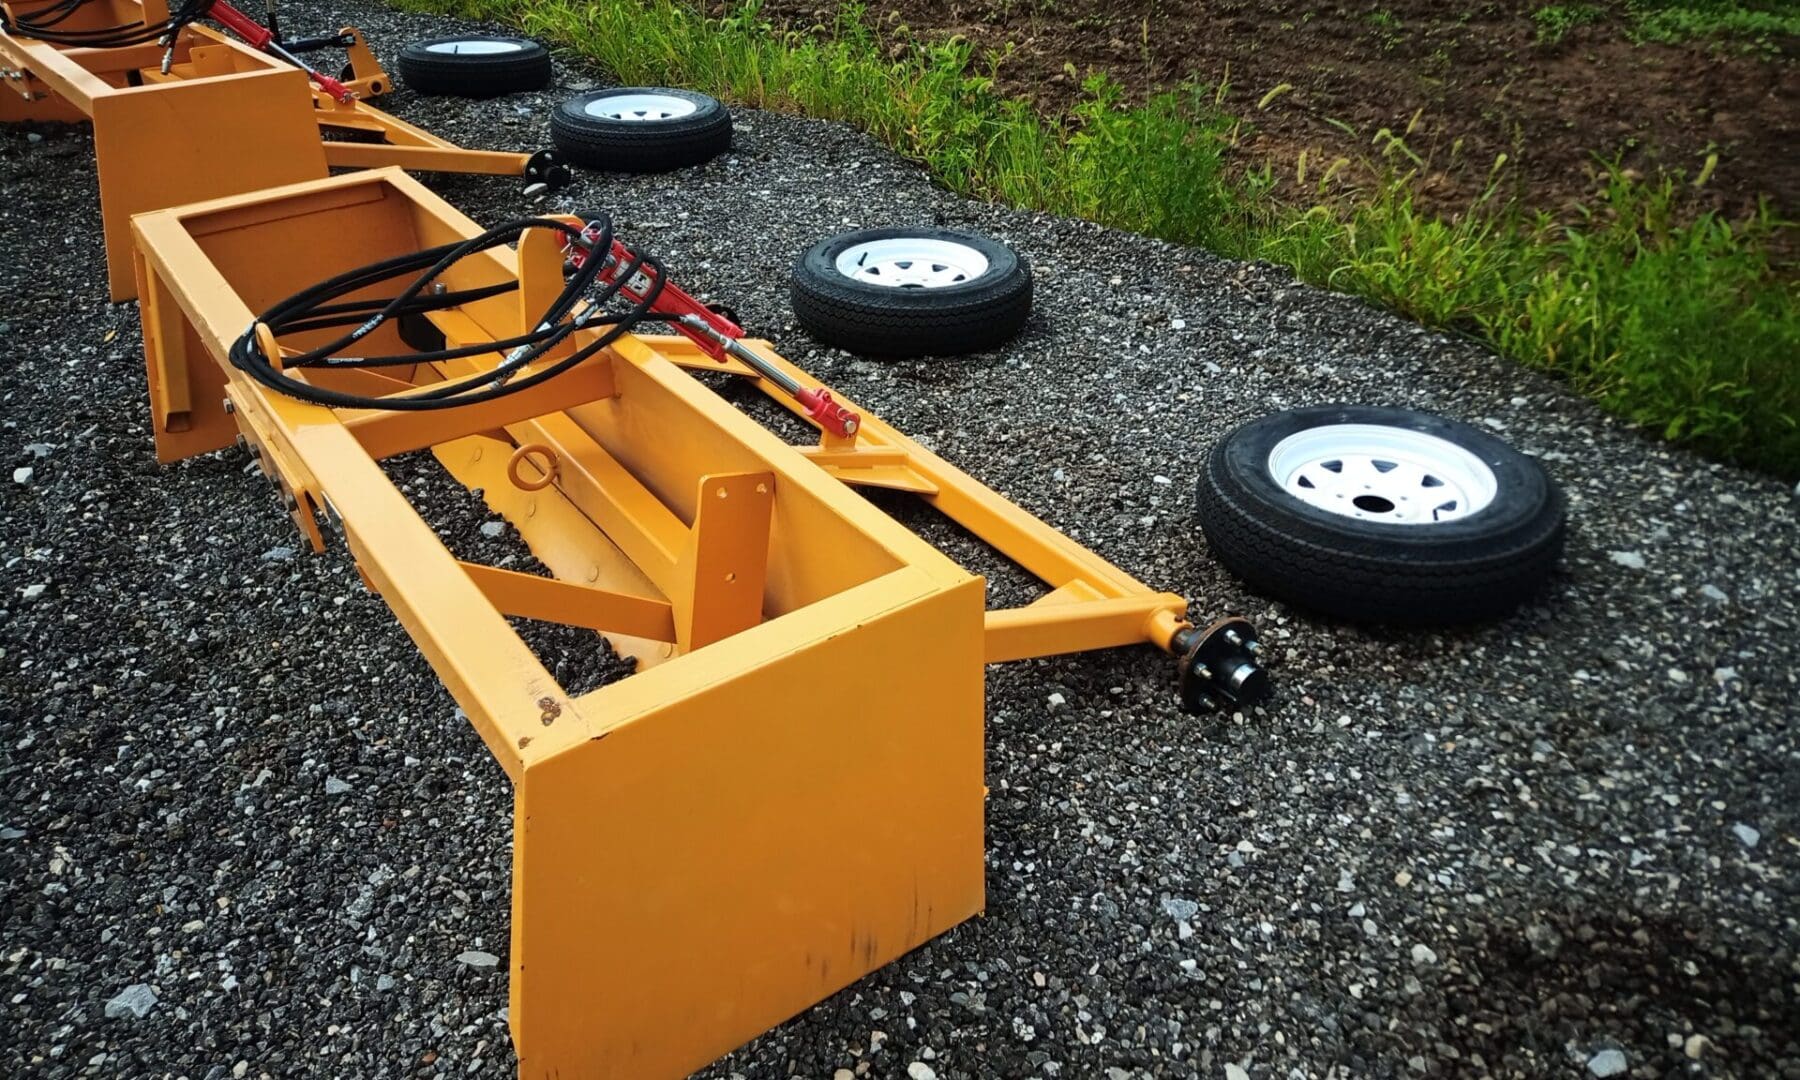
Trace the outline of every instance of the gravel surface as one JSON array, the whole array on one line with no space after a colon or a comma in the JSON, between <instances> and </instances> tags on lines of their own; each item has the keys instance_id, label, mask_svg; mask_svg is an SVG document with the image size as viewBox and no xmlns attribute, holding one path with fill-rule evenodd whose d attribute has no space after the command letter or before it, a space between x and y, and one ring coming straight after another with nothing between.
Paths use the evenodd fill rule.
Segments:
<instances>
[{"instance_id":1,"label":"gravel surface","mask_svg":"<svg viewBox=\"0 0 1800 1080\"><path fill-rule=\"evenodd\" d=\"M1247 613L1276 648L1280 698L1258 715L1200 723L1176 709L1169 661L1146 647L990 669L989 911L728 1057L703 1075L719 1077L1800 1076L1796 675L1800 660L1800 540L1793 489L1649 443L1552 383L1465 344L1253 266L1074 222L964 203L856 133L825 123L742 111L731 156L672 178L586 175L538 209L605 208L692 289L726 301L815 372L1145 580L1195 597L1197 614ZM105 303L89 135L73 128L0 129L0 536L0 1070L11 1076L509 1077L514 1069L505 1018L510 813L506 780L390 615L340 552L304 557L269 488L232 452L160 468L152 457L135 308ZM1252 596L1210 562L1190 510L1198 455L1223 430L1270 409L1333 401L1409 404L1484 424L1544 460L1569 493L1574 524L1564 570L1551 589L1504 623L1455 633L1396 634L1325 624ZM814 239L853 226L911 222L975 227L1019 247L1039 275L1038 309L1025 336L1002 352L954 361L873 363L822 350L791 325L785 268ZM472 145L538 147L554 101L605 76L559 57L555 90L482 103L391 98L394 112ZM296 33L358 23L383 55L456 24L358 4L286 12ZM511 179L442 178L435 186L479 221L527 209ZM443 521L458 550L508 552L512 536L466 504ZM575 657L565 679L601 677L604 657ZM1030 592L1001 574L1007 600Z\"/></svg>"}]
</instances>

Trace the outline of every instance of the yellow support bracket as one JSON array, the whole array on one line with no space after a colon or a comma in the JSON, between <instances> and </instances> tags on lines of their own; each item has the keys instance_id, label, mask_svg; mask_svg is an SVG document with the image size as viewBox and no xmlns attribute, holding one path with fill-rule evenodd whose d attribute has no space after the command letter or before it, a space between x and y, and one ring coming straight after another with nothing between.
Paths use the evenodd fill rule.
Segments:
<instances>
[{"instance_id":1,"label":"yellow support bracket","mask_svg":"<svg viewBox=\"0 0 1800 1080\"><path fill-rule=\"evenodd\" d=\"M676 640L675 624L671 605L664 600L626 594L462 561L459 565L497 610L506 615L666 641Z\"/></svg>"}]
</instances>

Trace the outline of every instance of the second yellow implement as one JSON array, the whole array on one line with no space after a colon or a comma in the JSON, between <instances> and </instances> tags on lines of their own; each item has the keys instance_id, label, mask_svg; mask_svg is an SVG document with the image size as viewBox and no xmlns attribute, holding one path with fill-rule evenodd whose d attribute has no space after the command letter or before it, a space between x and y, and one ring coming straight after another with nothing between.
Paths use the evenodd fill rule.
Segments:
<instances>
[{"instance_id":1,"label":"second yellow implement","mask_svg":"<svg viewBox=\"0 0 1800 1080\"><path fill-rule=\"evenodd\" d=\"M341 31L350 70L346 85L358 96L342 102L311 84L305 72L205 26L188 25L165 47L155 42L112 48L72 47L0 33L0 122L92 120L111 296L116 302L134 298L129 222L133 213L328 176L330 168L399 165L421 170L520 176L529 185L557 186L568 176L551 151L515 152L467 150L371 106L364 99L391 89L391 81L352 27ZM161 23L169 17L166 0L91 0L57 25L60 30L80 31L99 26ZM29 15L50 0L0 0L6 13Z\"/></svg>"}]
</instances>

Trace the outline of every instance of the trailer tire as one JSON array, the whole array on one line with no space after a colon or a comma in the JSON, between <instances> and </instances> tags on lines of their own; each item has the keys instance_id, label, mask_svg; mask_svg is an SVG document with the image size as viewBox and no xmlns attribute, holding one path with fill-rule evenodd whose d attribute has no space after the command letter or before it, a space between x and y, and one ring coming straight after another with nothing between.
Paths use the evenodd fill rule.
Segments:
<instances>
[{"instance_id":1,"label":"trailer tire","mask_svg":"<svg viewBox=\"0 0 1800 1080\"><path fill-rule=\"evenodd\" d=\"M553 71L550 55L540 43L525 39L493 36L467 35L416 42L403 48L397 58L398 72L409 89L421 94L484 98L541 88L549 83Z\"/></svg>"},{"instance_id":2,"label":"trailer tire","mask_svg":"<svg viewBox=\"0 0 1800 1080\"><path fill-rule=\"evenodd\" d=\"M1565 536L1565 499L1540 465L1490 434L1445 417L1395 408L1340 405L1277 412L1232 430L1213 447L1198 485L1198 517L1202 529L1222 565L1259 592L1307 610L1349 621L1413 626L1462 623L1501 617L1538 591L1555 569Z\"/></svg>"},{"instance_id":3,"label":"trailer tire","mask_svg":"<svg viewBox=\"0 0 1800 1080\"><path fill-rule=\"evenodd\" d=\"M791 304L798 323L822 343L863 355L893 357L960 354L994 348L1015 336L1029 319L1034 282L1027 262L1008 246L975 234L937 228L866 228L832 237L803 252L792 271Z\"/></svg>"},{"instance_id":4,"label":"trailer tire","mask_svg":"<svg viewBox=\"0 0 1800 1080\"><path fill-rule=\"evenodd\" d=\"M729 149L732 139L732 117L723 104L708 96L679 89L626 86L583 94L562 103L553 113L551 123L552 142L570 162L603 171L639 173L664 172L706 162Z\"/></svg>"}]
</instances>

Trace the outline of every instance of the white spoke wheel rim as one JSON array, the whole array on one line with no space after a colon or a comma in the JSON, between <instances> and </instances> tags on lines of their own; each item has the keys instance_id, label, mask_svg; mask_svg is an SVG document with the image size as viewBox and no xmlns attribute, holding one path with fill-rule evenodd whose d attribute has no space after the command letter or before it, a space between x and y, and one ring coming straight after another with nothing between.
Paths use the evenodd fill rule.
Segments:
<instances>
[{"instance_id":1,"label":"white spoke wheel rim","mask_svg":"<svg viewBox=\"0 0 1800 1080\"><path fill-rule=\"evenodd\" d=\"M672 95L648 93L636 93L604 96L588 102L583 109L593 117L630 122L654 122L681 118L695 113L698 107L694 102Z\"/></svg>"},{"instance_id":2,"label":"white spoke wheel rim","mask_svg":"<svg viewBox=\"0 0 1800 1080\"><path fill-rule=\"evenodd\" d=\"M1488 506L1497 496L1498 482L1489 466L1469 450L1436 436L1404 428L1370 424L1338 424L1313 428L1285 437L1270 452L1267 463L1270 475L1286 492L1306 503L1341 516L1387 524L1428 526L1461 519Z\"/></svg>"},{"instance_id":3,"label":"white spoke wheel rim","mask_svg":"<svg viewBox=\"0 0 1800 1080\"><path fill-rule=\"evenodd\" d=\"M426 51L437 54L458 55L495 55L521 51L522 46L516 42L493 40L464 40L432 43L426 46Z\"/></svg>"},{"instance_id":4,"label":"white spoke wheel rim","mask_svg":"<svg viewBox=\"0 0 1800 1080\"><path fill-rule=\"evenodd\" d=\"M988 271L989 261L978 249L957 242L923 237L897 237L867 241L850 246L835 258L835 267L841 275L863 283L892 288L942 288L974 281Z\"/></svg>"}]
</instances>

